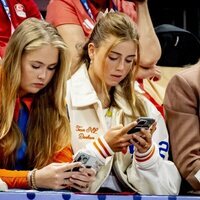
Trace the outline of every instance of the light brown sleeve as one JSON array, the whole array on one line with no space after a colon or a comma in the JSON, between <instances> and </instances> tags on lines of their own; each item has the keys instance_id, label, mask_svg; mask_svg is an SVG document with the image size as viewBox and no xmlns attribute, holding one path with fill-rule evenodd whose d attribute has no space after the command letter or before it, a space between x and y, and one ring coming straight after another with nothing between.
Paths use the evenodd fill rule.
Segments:
<instances>
[{"instance_id":1,"label":"light brown sleeve","mask_svg":"<svg viewBox=\"0 0 200 200\"><path fill-rule=\"evenodd\" d=\"M198 94L195 89L191 87L187 80L180 75L175 75L171 80L168 85L165 96L164 103L164 108L165 108L167 124L170 136L170 140L173 159L182 176L190 183L195 190L200 190L200 183L195 176L195 175L200 168L200 158L199 154L200 144L200 140L199 113L199 99Z\"/></svg>"}]
</instances>

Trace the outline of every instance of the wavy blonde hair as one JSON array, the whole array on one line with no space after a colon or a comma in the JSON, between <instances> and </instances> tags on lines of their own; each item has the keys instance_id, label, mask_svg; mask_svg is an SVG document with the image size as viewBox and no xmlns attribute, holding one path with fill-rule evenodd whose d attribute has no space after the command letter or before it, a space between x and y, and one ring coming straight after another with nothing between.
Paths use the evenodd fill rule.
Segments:
<instances>
[{"instance_id":1,"label":"wavy blonde hair","mask_svg":"<svg viewBox=\"0 0 200 200\"><path fill-rule=\"evenodd\" d=\"M65 98L66 94L66 79L68 76L70 66L70 62L68 48L55 28L47 22L33 18L29 18L19 25L11 37L6 50L5 55L0 72L0 153L1 157L0 162L0 167L10 168L14 167L16 157L16 153L21 144L22 138L22 134L13 119L16 100L17 99L21 80L21 65L22 55L30 51L39 49L44 45L49 45L49 44L58 49L59 53L58 63L53 77L49 84L44 89L33 95L33 100L27 126L27 149L26 156L28 165L27 168L42 167L48 164L52 159L54 154L66 146L70 144L70 128L67 115Z\"/></svg>"},{"instance_id":2,"label":"wavy blonde hair","mask_svg":"<svg viewBox=\"0 0 200 200\"><path fill-rule=\"evenodd\" d=\"M79 64L77 68L79 68L82 63L87 63L86 64L89 69L90 58L88 52L88 47L89 43L93 43L97 49L98 48L101 47L109 38L114 36L116 39L112 45L106 50L103 63L103 67L105 67L105 61L111 49L121 42L129 41L133 41L136 46L136 59L132 66L133 74L131 69L129 73L119 84L123 91L119 91L113 86L108 94L104 81L102 77L102 90L106 93L109 100L111 106L115 106L120 107L115 100L115 95L116 93L124 98L130 107L132 111L132 118L135 119L139 116L146 116L147 114L145 105L143 101L140 97L140 95L135 92L133 84L135 82L135 78L138 71L139 65L140 55L139 36L137 30L136 25L131 18L124 14L119 12L109 12L105 16L101 18L95 26L86 44L84 45L82 53L80 56L80 60Z\"/></svg>"}]
</instances>

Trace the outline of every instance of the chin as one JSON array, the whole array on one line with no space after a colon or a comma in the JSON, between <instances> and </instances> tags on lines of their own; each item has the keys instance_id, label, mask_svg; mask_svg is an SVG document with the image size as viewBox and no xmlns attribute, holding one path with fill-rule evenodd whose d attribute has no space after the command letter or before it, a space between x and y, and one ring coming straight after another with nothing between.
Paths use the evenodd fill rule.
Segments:
<instances>
[{"instance_id":1,"label":"chin","mask_svg":"<svg viewBox=\"0 0 200 200\"><path fill-rule=\"evenodd\" d=\"M33 90L28 93L34 94L38 93L40 90L41 89L36 89L38 90Z\"/></svg>"},{"instance_id":2,"label":"chin","mask_svg":"<svg viewBox=\"0 0 200 200\"><path fill-rule=\"evenodd\" d=\"M110 87L114 87L118 85L119 85L118 81L117 83L111 83L107 85Z\"/></svg>"}]
</instances>

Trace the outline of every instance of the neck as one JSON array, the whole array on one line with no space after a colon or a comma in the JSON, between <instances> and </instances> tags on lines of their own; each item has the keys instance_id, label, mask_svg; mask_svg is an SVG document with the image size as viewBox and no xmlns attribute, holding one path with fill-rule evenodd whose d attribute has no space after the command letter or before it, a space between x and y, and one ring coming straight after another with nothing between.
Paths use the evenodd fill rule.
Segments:
<instances>
[{"instance_id":1,"label":"neck","mask_svg":"<svg viewBox=\"0 0 200 200\"><path fill-rule=\"evenodd\" d=\"M95 91L96 91L98 97L101 102L103 108L105 108L109 107L110 103L110 101L108 97L107 96L106 91L105 93L105 88L102 87L102 82L94 73L90 64L88 71L89 77L91 82L93 86Z\"/></svg>"},{"instance_id":2,"label":"neck","mask_svg":"<svg viewBox=\"0 0 200 200\"><path fill-rule=\"evenodd\" d=\"M110 101L107 96L103 93L101 94L97 94L99 99L101 102L103 108L108 108L110 105Z\"/></svg>"}]
</instances>

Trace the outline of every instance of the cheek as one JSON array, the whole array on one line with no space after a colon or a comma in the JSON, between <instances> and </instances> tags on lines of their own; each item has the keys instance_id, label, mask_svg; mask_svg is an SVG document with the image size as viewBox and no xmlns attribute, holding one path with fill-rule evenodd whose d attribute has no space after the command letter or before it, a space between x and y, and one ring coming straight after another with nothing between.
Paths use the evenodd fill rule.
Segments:
<instances>
[{"instance_id":1,"label":"cheek","mask_svg":"<svg viewBox=\"0 0 200 200\"><path fill-rule=\"evenodd\" d=\"M130 73L132 73L132 68L128 68L125 70L125 74L128 75Z\"/></svg>"},{"instance_id":2,"label":"cheek","mask_svg":"<svg viewBox=\"0 0 200 200\"><path fill-rule=\"evenodd\" d=\"M47 84L51 81L55 73L55 71L53 72L49 72L47 76Z\"/></svg>"},{"instance_id":3,"label":"cheek","mask_svg":"<svg viewBox=\"0 0 200 200\"><path fill-rule=\"evenodd\" d=\"M21 85L23 85L27 84L28 81L32 79L31 77L31 73L27 73L26 71L22 71L21 76Z\"/></svg>"},{"instance_id":4,"label":"cheek","mask_svg":"<svg viewBox=\"0 0 200 200\"><path fill-rule=\"evenodd\" d=\"M101 59L96 59L94 62L93 66L91 67L94 69L92 69L96 75L96 76L100 76L100 78L103 74L103 69L104 71L103 66L103 65L101 61Z\"/></svg>"},{"instance_id":5,"label":"cheek","mask_svg":"<svg viewBox=\"0 0 200 200\"><path fill-rule=\"evenodd\" d=\"M109 73L115 70L117 63L114 62L109 60L110 59L106 59L105 66L104 72L105 71Z\"/></svg>"},{"instance_id":6,"label":"cheek","mask_svg":"<svg viewBox=\"0 0 200 200\"><path fill-rule=\"evenodd\" d=\"M124 74L123 79L128 76L129 73L131 73L131 70L130 69L126 69L128 70L124 71Z\"/></svg>"}]
</instances>

